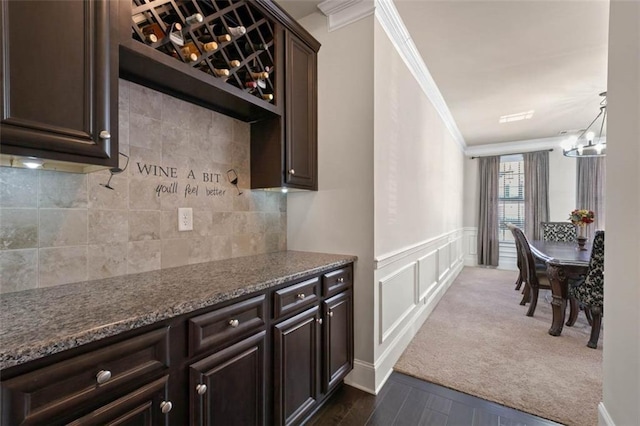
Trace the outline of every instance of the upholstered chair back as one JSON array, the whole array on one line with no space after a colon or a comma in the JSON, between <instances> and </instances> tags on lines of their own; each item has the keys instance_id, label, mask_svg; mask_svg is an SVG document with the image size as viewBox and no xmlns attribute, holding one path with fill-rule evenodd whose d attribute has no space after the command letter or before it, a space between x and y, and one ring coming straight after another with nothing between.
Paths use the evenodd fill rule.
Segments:
<instances>
[{"instance_id":1,"label":"upholstered chair back","mask_svg":"<svg viewBox=\"0 0 640 426\"><path fill-rule=\"evenodd\" d=\"M577 240L576 225L569 222L541 222L541 226L543 235L543 241L574 242Z\"/></svg>"},{"instance_id":2,"label":"upholstered chair back","mask_svg":"<svg viewBox=\"0 0 640 426\"><path fill-rule=\"evenodd\" d=\"M587 273L583 283L572 286L571 293L578 301L591 308L602 308L603 304L604 268L604 230L598 230L595 233L589 265Z\"/></svg>"}]
</instances>

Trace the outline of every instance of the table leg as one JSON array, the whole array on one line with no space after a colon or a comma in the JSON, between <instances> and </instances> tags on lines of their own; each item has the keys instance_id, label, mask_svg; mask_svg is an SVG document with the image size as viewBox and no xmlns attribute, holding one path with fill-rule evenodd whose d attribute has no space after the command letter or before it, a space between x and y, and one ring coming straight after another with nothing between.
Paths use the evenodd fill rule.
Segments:
<instances>
[{"instance_id":1,"label":"table leg","mask_svg":"<svg viewBox=\"0 0 640 426\"><path fill-rule=\"evenodd\" d=\"M552 298L552 303L551 301L553 317L552 325L549 331L549 335L558 336L562 333L565 317L567 298L567 280L563 270L561 267L549 264L547 268L547 273L551 284Z\"/></svg>"}]
</instances>

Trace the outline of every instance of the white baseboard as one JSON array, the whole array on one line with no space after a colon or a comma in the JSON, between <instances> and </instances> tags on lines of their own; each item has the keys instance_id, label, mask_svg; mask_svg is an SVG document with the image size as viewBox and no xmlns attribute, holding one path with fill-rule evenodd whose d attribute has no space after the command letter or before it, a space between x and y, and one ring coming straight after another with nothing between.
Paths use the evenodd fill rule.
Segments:
<instances>
[{"instance_id":1,"label":"white baseboard","mask_svg":"<svg viewBox=\"0 0 640 426\"><path fill-rule=\"evenodd\" d=\"M615 426L615 424L613 420L609 414L603 402L598 403L598 416L599 426Z\"/></svg>"},{"instance_id":2,"label":"white baseboard","mask_svg":"<svg viewBox=\"0 0 640 426\"><path fill-rule=\"evenodd\" d=\"M374 395L376 394L375 383L375 367L371 363L355 359L354 362L354 369L345 377L344 382L346 384L356 388Z\"/></svg>"}]
</instances>

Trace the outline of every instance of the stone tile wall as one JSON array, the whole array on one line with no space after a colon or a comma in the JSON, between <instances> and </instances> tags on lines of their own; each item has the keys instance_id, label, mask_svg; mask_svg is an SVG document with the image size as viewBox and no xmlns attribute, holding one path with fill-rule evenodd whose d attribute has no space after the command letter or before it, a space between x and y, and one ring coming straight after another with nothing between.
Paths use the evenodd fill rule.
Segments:
<instances>
[{"instance_id":1,"label":"stone tile wall","mask_svg":"<svg viewBox=\"0 0 640 426\"><path fill-rule=\"evenodd\" d=\"M120 79L119 120L120 151L130 157L127 169L110 180L111 190L103 186L111 176L108 170L87 174L76 174L53 171L0 167L0 292L8 292L146 271L214 260L286 249L286 194L249 190L249 124ZM178 207L192 207L194 219L194 231L178 232ZM239 176L237 188L229 181L234 172ZM127 157L121 156L120 164L123 168Z\"/></svg>"}]
</instances>

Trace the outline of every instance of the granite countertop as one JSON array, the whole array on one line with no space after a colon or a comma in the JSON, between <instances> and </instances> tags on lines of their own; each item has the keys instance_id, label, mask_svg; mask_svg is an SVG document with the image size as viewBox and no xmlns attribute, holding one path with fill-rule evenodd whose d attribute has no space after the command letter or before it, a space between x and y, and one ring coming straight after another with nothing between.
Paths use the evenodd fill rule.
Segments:
<instances>
[{"instance_id":1,"label":"granite countertop","mask_svg":"<svg viewBox=\"0 0 640 426\"><path fill-rule=\"evenodd\" d=\"M341 266L356 260L355 256L305 252L284 251L171 268L136 274L4 294L0 294L0 370L4 369L123 332L187 313L247 294L278 285L288 281Z\"/></svg>"}]
</instances>

